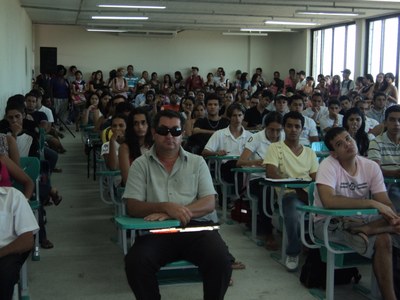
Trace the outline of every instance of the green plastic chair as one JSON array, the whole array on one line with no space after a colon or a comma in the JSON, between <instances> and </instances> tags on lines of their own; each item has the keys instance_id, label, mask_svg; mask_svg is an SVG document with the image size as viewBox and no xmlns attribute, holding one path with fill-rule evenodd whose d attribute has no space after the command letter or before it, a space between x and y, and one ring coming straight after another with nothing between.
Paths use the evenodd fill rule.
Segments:
<instances>
[{"instance_id":1,"label":"green plastic chair","mask_svg":"<svg viewBox=\"0 0 400 300\"><path fill-rule=\"evenodd\" d=\"M23 171L28 175L35 184L35 188L34 193L29 201L29 203L34 213L37 220L38 220L38 210L40 206L39 191L40 169L40 162L38 158L34 157L20 157L20 166ZM39 240L37 237L35 240L35 248L32 254L32 260L36 261L40 260L39 245ZM19 190L23 192L23 186L15 181L13 186Z\"/></svg>"},{"instance_id":2,"label":"green plastic chair","mask_svg":"<svg viewBox=\"0 0 400 300\"><path fill-rule=\"evenodd\" d=\"M40 162L38 158L34 157L20 157L20 166L29 177L31 178L35 185L35 189L34 193L29 201L30 206L34 213L37 221L38 221L38 210L40 205L39 196L39 192L40 166ZM19 299L23 299L26 300L30 299L29 295L28 282L28 277L27 262L25 261L21 269L20 274L20 279L18 291L19 293ZM39 240L38 233L36 233L34 249L32 253L32 261L40 261ZM20 183L14 181L13 187L23 192L24 188Z\"/></svg>"},{"instance_id":3,"label":"green plastic chair","mask_svg":"<svg viewBox=\"0 0 400 300\"><path fill-rule=\"evenodd\" d=\"M122 234L122 245L124 254L126 255L131 245L133 244L138 230L164 229L163 228L179 227L181 223L177 220L153 221L147 221L142 218L135 218L127 216L118 216L114 218L117 226ZM161 285L192 282L200 282L202 280L197 267L188 261L180 260L168 264L160 269L157 275L159 284ZM128 233L130 233L130 238L128 237Z\"/></svg>"},{"instance_id":4,"label":"green plastic chair","mask_svg":"<svg viewBox=\"0 0 400 300\"><path fill-rule=\"evenodd\" d=\"M332 218L339 217L344 217L362 215L375 215L379 212L375 209L326 209L314 206L314 199L313 195L315 187L315 182L309 185L309 206L300 206L297 208L301 213L300 226L301 224L301 238L304 245L310 248L319 248L322 261L326 262L327 266L326 271L326 290L324 291L317 289L310 289L310 293L316 298L321 299L334 300L334 283L335 269L346 268L363 264L370 264L370 260L360 255L350 248L340 244L329 242L328 237L328 226ZM313 222L315 215L325 215L324 230L324 238L321 240L314 235ZM371 291L359 285L353 286L362 294L368 297L371 296ZM311 241L311 244L306 238L307 233ZM308 222L307 229L305 228Z\"/></svg>"}]
</instances>

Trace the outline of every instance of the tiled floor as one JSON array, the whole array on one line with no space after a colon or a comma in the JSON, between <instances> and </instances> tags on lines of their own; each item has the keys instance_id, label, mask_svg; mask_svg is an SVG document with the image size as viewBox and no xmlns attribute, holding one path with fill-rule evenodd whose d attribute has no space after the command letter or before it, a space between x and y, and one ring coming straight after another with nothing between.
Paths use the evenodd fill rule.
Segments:
<instances>
[{"instance_id":1,"label":"tiled floor","mask_svg":"<svg viewBox=\"0 0 400 300\"><path fill-rule=\"evenodd\" d=\"M52 206L47 208L48 230L49 239L56 245L52 250L41 250L41 262L29 262L29 279L31 300L88 299L104 300L119 299L134 299L125 278L122 249L115 243L116 231L112 222L113 209L100 201L97 182L86 176L86 159L80 137L73 138L67 133L63 142L67 150L66 154L60 156L59 165L64 171L60 174L54 174L52 180L63 196L63 201L58 207ZM226 299L232 300L281 299L313 299L306 288L300 284L297 273L289 273L279 264L270 258L270 252L250 241L247 235L243 234L243 226L236 225L222 225L221 232L235 257L246 264L247 269L233 272L234 285L227 292ZM192 284L161 286L162 299L202 299L202 285ZM364 299L352 291L350 286L338 288L336 299ZM369 281L369 267L362 269L363 280L367 285Z\"/></svg>"}]
</instances>

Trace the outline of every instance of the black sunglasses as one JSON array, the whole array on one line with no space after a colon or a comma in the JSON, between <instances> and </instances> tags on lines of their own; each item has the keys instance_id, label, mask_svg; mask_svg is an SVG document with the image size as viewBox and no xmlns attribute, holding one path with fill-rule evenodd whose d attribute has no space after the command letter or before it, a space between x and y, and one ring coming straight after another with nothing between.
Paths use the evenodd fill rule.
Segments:
<instances>
[{"instance_id":1,"label":"black sunglasses","mask_svg":"<svg viewBox=\"0 0 400 300\"><path fill-rule=\"evenodd\" d=\"M155 130L156 133L163 136L167 136L169 132L174 137L180 136L182 133L182 129L179 127L167 128L169 127L160 126L162 127L157 127Z\"/></svg>"}]
</instances>

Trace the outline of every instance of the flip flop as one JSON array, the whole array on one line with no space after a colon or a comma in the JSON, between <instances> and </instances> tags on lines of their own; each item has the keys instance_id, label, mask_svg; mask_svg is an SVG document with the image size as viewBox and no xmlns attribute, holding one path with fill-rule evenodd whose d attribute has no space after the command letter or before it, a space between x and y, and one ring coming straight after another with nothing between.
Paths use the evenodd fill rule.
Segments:
<instances>
[{"instance_id":1,"label":"flip flop","mask_svg":"<svg viewBox=\"0 0 400 300\"><path fill-rule=\"evenodd\" d=\"M266 249L270 251L275 251L279 250L279 245L275 239L266 239L265 246Z\"/></svg>"},{"instance_id":2,"label":"flip flop","mask_svg":"<svg viewBox=\"0 0 400 300\"><path fill-rule=\"evenodd\" d=\"M243 265L243 263L239 261L236 261L232 263L232 269L234 270L238 270L245 269L246 267L244 263Z\"/></svg>"},{"instance_id":3,"label":"flip flop","mask_svg":"<svg viewBox=\"0 0 400 300\"><path fill-rule=\"evenodd\" d=\"M362 255L366 253L368 248L369 242L368 237L365 233L361 232L355 232L343 231L344 235L344 240L347 246L348 246L357 252Z\"/></svg>"},{"instance_id":4,"label":"flip flop","mask_svg":"<svg viewBox=\"0 0 400 300\"><path fill-rule=\"evenodd\" d=\"M63 198L59 195L58 190L53 190L50 194L52 200L55 205L58 206L61 202Z\"/></svg>"},{"instance_id":5,"label":"flip flop","mask_svg":"<svg viewBox=\"0 0 400 300\"><path fill-rule=\"evenodd\" d=\"M41 247L41 248L46 249L50 249L54 247L54 246L50 241L46 239L47 240L45 240L40 243Z\"/></svg>"}]
</instances>

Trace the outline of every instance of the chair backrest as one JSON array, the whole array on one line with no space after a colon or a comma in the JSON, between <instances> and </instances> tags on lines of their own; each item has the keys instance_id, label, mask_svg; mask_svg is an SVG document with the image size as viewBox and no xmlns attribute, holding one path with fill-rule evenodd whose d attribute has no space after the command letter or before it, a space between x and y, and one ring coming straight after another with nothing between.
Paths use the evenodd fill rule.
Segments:
<instances>
[{"instance_id":1,"label":"chair backrest","mask_svg":"<svg viewBox=\"0 0 400 300\"><path fill-rule=\"evenodd\" d=\"M38 158L34 157L21 157L20 160L20 166L23 171L31 178L35 185L36 193L37 195L38 189L39 180L40 172L40 162ZM14 182L13 186L19 190L23 192L24 191L24 187L19 183L18 182Z\"/></svg>"},{"instance_id":2,"label":"chair backrest","mask_svg":"<svg viewBox=\"0 0 400 300\"><path fill-rule=\"evenodd\" d=\"M308 201L310 206L313 206L314 202L314 196L315 184L316 186L315 182L311 182L308 187Z\"/></svg>"},{"instance_id":3,"label":"chair backrest","mask_svg":"<svg viewBox=\"0 0 400 300\"><path fill-rule=\"evenodd\" d=\"M316 141L318 142L313 142L311 145L311 149L316 152L317 151L329 151L329 149L328 149L323 141Z\"/></svg>"},{"instance_id":4,"label":"chair backrest","mask_svg":"<svg viewBox=\"0 0 400 300\"><path fill-rule=\"evenodd\" d=\"M45 140L46 134L44 128L39 128L39 148L40 158L43 159L44 159L44 154Z\"/></svg>"}]
</instances>

